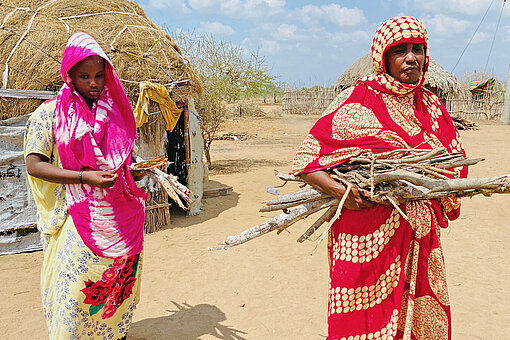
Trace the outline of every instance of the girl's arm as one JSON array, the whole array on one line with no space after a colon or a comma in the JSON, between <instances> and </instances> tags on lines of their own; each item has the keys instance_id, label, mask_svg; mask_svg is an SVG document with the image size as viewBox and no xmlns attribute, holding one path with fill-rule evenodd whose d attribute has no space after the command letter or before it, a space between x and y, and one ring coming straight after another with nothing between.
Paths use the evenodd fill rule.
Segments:
<instances>
[{"instance_id":1,"label":"girl's arm","mask_svg":"<svg viewBox=\"0 0 510 340\"><path fill-rule=\"evenodd\" d=\"M77 171L60 168L49 163L48 164L49 158L39 153L32 153L26 156L26 165L27 171L31 176L55 183L68 184L76 184L83 183L102 188L112 187L117 179L118 175L114 173L106 171ZM81 174L81 182L80 179L80 172Z\"/></svg>"},{"instance_id":2,"label":"girl's arm","mask_svg":"<svg viewBox=\"0 0 510 340\"><path fill-rule=\"evenodd\" d=\"M299 176L308 184L316 189L333 196L340 200L345 192L346 188L344 185L336 181L325 171L318 171L310 173L302 174ZM351 210L361 210L375 205L375 203L371 202L364 198L356 188L352 188L344 203L344 207Z\"/></svg>"}]
</instances>

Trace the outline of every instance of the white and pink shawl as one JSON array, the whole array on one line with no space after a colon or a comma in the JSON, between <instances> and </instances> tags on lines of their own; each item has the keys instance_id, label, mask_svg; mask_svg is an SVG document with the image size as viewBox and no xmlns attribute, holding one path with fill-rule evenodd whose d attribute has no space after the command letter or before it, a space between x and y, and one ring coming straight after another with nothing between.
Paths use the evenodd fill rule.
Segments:
<instances>
[{"instance_id":1,"label":"white and pink shawl","mask_svg":"<svg viewBox=\"0 0 510 340\"><path fill-rule=\"evenodd\" d=\"M78 171L82 170L109 171L117 173L119 177L113 187L104 189L84 184L68 184L66 188L67 206L76 228L84 243L97 255L112 258L136 255L142 251L144 221L145 217L144 202L147 196L145 192L137 187L128 168L132 161L131 154L134 143L137 136L134 116L129 101L109 59L95 40L85 33L76 33L69 39L63 54L60 72L64 83L56 98L55 141L63 168ZM105 69L106 85L99 98L90 109L71 83L67 72L82 59L96 54L105 60Z\"/></svg>"}]
</instances>

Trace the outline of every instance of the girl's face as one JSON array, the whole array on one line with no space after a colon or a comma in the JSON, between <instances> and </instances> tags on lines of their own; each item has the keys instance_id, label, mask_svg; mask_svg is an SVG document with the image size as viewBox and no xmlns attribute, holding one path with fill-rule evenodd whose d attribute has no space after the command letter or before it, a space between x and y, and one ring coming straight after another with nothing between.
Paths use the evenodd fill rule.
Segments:
<instances>
[{"instance_id":1,"label":"girl's face","mask_svg":"<svg viewBox=\"0 0 510 340\"><path fill-rule=\"evenodd\" d=\"M94 101L98 99L105 85L105 62L103 58L94 54L82 60L70 69L68 73L72 83L77 91L86 99Z\"/></svg>"},{"instance_id":2,"label":"girl's face","mask_svg":"<svg viewBox=\"0 0 510 340\"><path fill-rule=\"evenodd\" d=\"M423 44L413 43L404 43L389 47L385 54L385 60L386 72L399 81L403 83L414 84L419 80L422 73L425 61L425 50Z\"/></svg>"}]
</instances>

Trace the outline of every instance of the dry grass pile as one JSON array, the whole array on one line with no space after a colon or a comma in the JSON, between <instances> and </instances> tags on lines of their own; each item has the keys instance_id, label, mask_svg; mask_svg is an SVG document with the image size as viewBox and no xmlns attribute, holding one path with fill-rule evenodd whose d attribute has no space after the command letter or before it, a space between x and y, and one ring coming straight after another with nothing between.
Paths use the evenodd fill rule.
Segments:
<instances>
[{"instance_id":1,"label":"dry grass pile","mask_svg":"<svg viewBox=\"0 0 510 340\"><path fill-rule=\"evenodd\" d=\"M86 32L96 39L112 61L131 101L135 103L139 90L138 81L150 80L165 84L182 81L188 81L172 91L173 100L180 101L186 95L201 92L200 85L188 62L181 54L179 48L166 33L148 19L139 5L134 2L125 0L85 0L77 1L55 0L8 0L0 2L0 72L4 72L7 64L8 70L7 75L3 80L3 87L15 89L47 90L59 88L63 83L59 74L61 56L68 38L76 32ZM37 100L10 100L0 100L0 111L4 117L18 116L33 111L41 102Z\"/></svg>"}]
</instances>

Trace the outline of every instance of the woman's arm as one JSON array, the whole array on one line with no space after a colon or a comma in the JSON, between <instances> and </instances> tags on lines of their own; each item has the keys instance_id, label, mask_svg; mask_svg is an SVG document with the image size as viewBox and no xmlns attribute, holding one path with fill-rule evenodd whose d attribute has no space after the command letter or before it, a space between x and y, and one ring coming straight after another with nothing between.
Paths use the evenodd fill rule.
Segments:
<instances>
[{"instance_id":1,"label":"woman's arm","mask_svg":"<svg viewBox=\"0 0 510 340\"><path fill-rule=\"evenodd\" d=\"M81 174L81 183L80 180L80 171L69 170L57 167L47 162L50 160L44 155L36 153L32 153L26 156L26 163L27 171L31 176L55 183L68 184L76 184L83 183L102 188L112 187L115 183L119 175L106 171L83 171Z\"/></svg>"},{"instance_id":2,"label":"woman's arm","mask_svg":"<svg viewBox=\"0 0 510 340\"><path fill-rule=\"evenodd\" d=\"M336 181L325 171L318 171L310 173L302 174L299 176L308 184L324 193L332 195L340 200L345 192L346 188L344 185ZM364 198L356 188L352 188L344 203L344 207L351 210L361 210L375 205L375 203L371 202Z\"/></svg>"}]
</instances>

